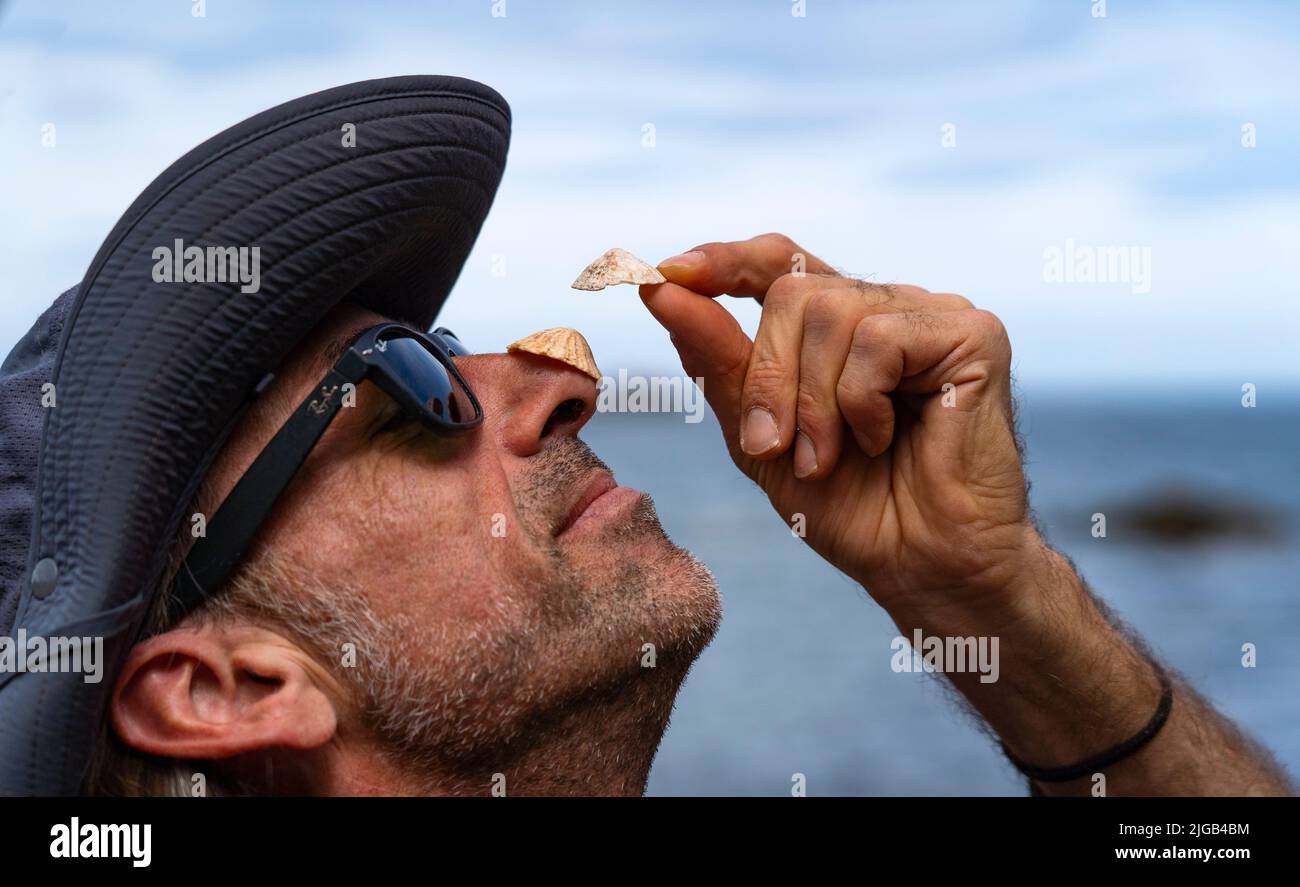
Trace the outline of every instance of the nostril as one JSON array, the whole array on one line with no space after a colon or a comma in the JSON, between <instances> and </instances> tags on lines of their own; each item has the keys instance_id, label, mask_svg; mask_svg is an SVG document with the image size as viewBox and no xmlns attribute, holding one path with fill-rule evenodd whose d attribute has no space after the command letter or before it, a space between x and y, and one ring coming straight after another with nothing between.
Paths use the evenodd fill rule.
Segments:
<instances>
[{"instance_id":1,"label":"nostril","mask_svg":"<svg viewBox=\"0 0 1300 887\"><path fill-rule=\"evenodd\" d=\"M556 407L548 418L542 430L542 437L548 436L556 427L574 423L581 417L586 408L584 401L577 398L572 398L562 402Z\"/></svg>"}]
</instances>

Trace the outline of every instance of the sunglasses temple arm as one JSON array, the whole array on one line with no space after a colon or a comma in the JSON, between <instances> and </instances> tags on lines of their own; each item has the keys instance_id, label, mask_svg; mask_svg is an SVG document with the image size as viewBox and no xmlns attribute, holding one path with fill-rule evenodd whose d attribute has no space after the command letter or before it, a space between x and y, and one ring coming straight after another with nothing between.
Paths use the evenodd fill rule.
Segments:
<instances>
[{"instance_id":1,"label":"sunglasses temple arm","mask_svg":"<svg viewBox=\"0 0 1300 887\"><path fill-rule=\"evenodd\" d=\"M170 617L177 618L189 612L219 588L242 560L270 512L315 444L341 408L350 385L359 381L335 367L321 382L283 425L231 491L207 525L205 535L198 539L183 562L174 582Z\"/></svg>"}]
</instances>

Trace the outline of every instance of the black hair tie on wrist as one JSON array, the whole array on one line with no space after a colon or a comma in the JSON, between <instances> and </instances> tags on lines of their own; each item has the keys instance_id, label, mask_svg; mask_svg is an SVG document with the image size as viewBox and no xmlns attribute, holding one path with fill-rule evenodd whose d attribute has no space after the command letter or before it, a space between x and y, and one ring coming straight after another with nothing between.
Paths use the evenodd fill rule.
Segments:
<instances>
[{"instance_id":1,"label":"black hair tie on wrist","mask_svg":"<svg viewBox=\"0 0 1300 887\"><path fill-rule=\"evenodd\" d=\"M1003 742L1002 750L1007 759L1022 773L1031 779L1040 782L1066 782L1085 777L1111 766L1135 753L1152 740L1166 723L1173 704L1173 686L1166 673L1158 664L1152 663L1161 686L1161 696L1157 709L1150 721L1136 734L1118 745L1075 764L1059 767L1040 767L1024 762L1013 755Z\"/></svg>"}]
</instances>

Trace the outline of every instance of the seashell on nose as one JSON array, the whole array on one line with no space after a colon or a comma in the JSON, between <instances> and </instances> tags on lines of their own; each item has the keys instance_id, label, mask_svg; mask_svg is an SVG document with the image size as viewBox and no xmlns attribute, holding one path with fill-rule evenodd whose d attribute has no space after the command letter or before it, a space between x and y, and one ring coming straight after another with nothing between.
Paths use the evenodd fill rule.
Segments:
<instances>
[{"instance_id":1,"label":"seashell on nose","mask_svg":"<svg viewBox=\"0 0 1300 887\"><path fill-rule=\"evenodd\" d=\"M511 353L524 352L554 359L571 366L599 382L601 374L590 348L582 334L575 329L562 327L543 330L525 337L509 345L507 351Z\"/></svg>"}]
</instances>

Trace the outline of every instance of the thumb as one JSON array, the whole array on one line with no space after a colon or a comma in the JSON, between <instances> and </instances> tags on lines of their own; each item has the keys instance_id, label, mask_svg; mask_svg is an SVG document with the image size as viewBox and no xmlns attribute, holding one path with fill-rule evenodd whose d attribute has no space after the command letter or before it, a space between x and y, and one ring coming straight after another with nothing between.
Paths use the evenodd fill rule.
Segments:
<instances>
[{"instance_id":1,"label":"thumb","mask_svg":"<svg viewBox=\"0 0 1300 887\"><path fill-rule=\"evenodd\" d=\"M753 344L734 317L718 301L673 283L642 285L640 291L643 302L658 321L667 329L678 352L684 370L693 378L701 378L704 395L718 418L729 446L736 449L741 395Z\"/></svg>"}]
</instances>

